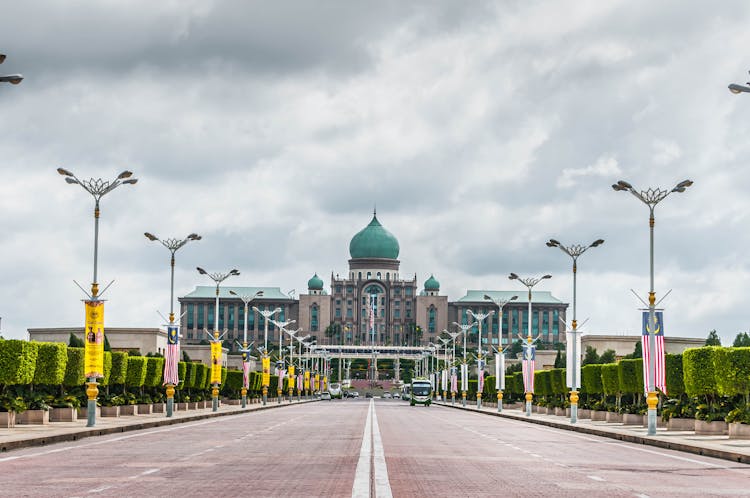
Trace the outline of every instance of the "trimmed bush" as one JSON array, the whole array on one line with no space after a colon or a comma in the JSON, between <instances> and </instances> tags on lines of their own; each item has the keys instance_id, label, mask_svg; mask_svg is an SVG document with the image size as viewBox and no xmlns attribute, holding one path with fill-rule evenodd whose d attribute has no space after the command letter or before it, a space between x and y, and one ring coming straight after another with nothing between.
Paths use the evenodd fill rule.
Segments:
<instances>
[{"instance_id":1,"label":"trimmed bush","mask_svg":"<svg viewBox=\"0 0 750 498\"><path fill-rule=\"evenodd\" d=\"M547 396L551 394L550 370L547 370L534 371L534 393L538 395Z\"/></svg>"},{"instance_id":2,"label":"trimmed bush","mask_svg":"<svg viewBox=\"0 0 750 498\"><path fill-rule=\"evenodd\" d=\"M669 397L676 398L682 396L685 392L684 376L683 371L683 359L682 354L665 354L665 365L666 385Z\"/></svg>"},{"instance_id":3,"label":"trimmed bush","mask_svg":"<svg viewBox=\"0 0 750 498\"><path fill-rule=\"evenodd\" d=\"M67 347L67 353L68 357L65 376L63 382L64 385L70 387L80 386L84 384L86 380L84 374L84 348Z\"/></svg>"},{"instance_id":4,"label":"trimmed bush","mask_svg":"<svg viewBox=\"0 0 750 498\"><path fill-rule=\"evenodd\" d=\"M714 356L714 360L716 376L715 376L719 394L723 396L730 396L743 395L746 405L750 397L750 347L734 347L732 348L723 348L716 351Z\"/></svg>"},{"instance_id":5,"label":"trimmed bush","mask_svg":"<svg viewBox=\"0 0 750 498\"><path fill-rule=\"evenodd\" d=\"M525 394L525 390L523 378L523 373L521 372L517 372L515 378L515 387L517 394L521 396Z\"/></svg>"},{"instance_id":6,"label":"trimmed bush","mask_svg":"<svg viewBox=\"0 0 750 498\"><path fill-rule=\"evenodd\" d=\"M192 386L194 388L201 390L205 389L206 387L207 380L211 380L208 377L208 370L206 366L201 363L192 363L192 367L195 371L195 379Z\"/></svg>"},{"instance_id":7,"label":"trimmed bush","mask_svg":"<svg viewBox=\"0 0 750 498\"><path fill-rule=\"evenodd\" d=\"M104 367L104 377L100 381L100 385L105 386L109 386L109 381L111 377L112 365L112 353L109 351L104 351L103 363Z\"/></svg>"},{"instance_id":8,"label":"trimmed bush","mask_svg":"<svg viewBox=\"0 0 750 498\"><path fill-rule=\"evenodd\" d=\"M62 343L40 342L36 343L38 352L35 371L33 381L34 384L59 385L63 382L65 375L67 363L67 346Z\"/></svg>"},{"instance_id":9,"label":"trimmed bush","mask_svg":"<svg viewBox=\"0 0 750 498\"><path fill-rule=\"evenodd\" d=\"M136 356L128 356L127 361L127 368L125 384L128 387L143 387L146 376L146 357Z\"/></svg>"},{"instance_id":10,"label":"trimmed bush","mask_svg":"<svg viewBox=\"0 0 750 498\"><path fill-rule=\"evenodd\" d=\"M112 362L112 367L109 380L109 385L121 385L125 384L128 364L128 354L124 352L111 352Z\"/></svg>"},{"instance_id":11,"label":"trimmed bush","mask_svg":"<svg viewBox=\"0 0 750 498\"><path fill-rule=\"evenodd\" d=\"M643 366L642 359L623 359L618 364L618 375L620 392L624 394L638 394L644 392Z\"/></svg>"},{"instance_id":12,"label":"trimmed bush","mask_svg":"<svg viewBox=\"0 0 750 498\"><path fill-rule=\"evenodd\" d=\"M621 393L618 372L618 365L615 363L610 363L601 365L601 371L602 387L605 395L616 395Z\"/></svg>"},{"instance_id":13,"label":"trimmed bush","mask_svg":"<svg viewBox=\"0 0 750 498\"><path fill-rule=\"evenodd\" d=\"M177 387L177 389L183 389L185 383L186 377L187 363L179 360L178 365L178 373L179 383Z\"/></svg>"},{"instance_id":14,"label":"trimmed bush","mask_svg":"<svg viewBox=\"0 0 750 498\"><path fill-rule=\"evenodd\" d=\"M226 381L226 377L227 379L228 372L227 368L223 367L222 366L221 377L221 382L222 386Z\"/></svg>"},{"instance_id":15,"label":"trimmed bush","mask_svg":"<svg viewBox=\"0 0 750 498\"><path fill-rule=\"evenodd\" d=\"M161 386L163 378L163 374L165 359L162 357L146 357L146 374L144 382L144 386L149 387L156 387Z\"/></svg>"},{"instance_id":16,"label":"trimmed bush","mask_svg":"<svg viewBox=\"0 0 750 498\"><path fill-rule=\"evenodd\" d=\"M588 394L600 394L604 392L603 389L601 374L601 369L602 365L598 364L591 364L581 367L582 383L581 392Z\"/></svg>"},{"instance_id":17,"label":"trimmed bush","mask_svg":"<svg viewBox=\"0 0 750 498\"><path fill-rule=\"evenodd\" d=\"M8 385L23 384L29 384L33 382L35 374L38 351L37 343L12 339L0 341L0 384Z\"/></svg>"},{"instance_id":18,"label":"trimmed bush","mask_svg":"<svg viewBox=\"0 0 750 498\"><path fill-rule=\"evenodd\" d=\"M550 369L551 390L551 394L556 395L562 395L566 394L568 390L566 384L566 370L561 368L556 368L551 370Z\"/></svg>"},{"instance_id":19,"label":"trimmed bush","mask_svg":"<svg viewBox=\"0 0 750 498\"><path fill-rule=\"evenodd\" d=\"M683 352L683 366L685 390L689 396L698 396L705 395L712 396L717 393L717 388L715 376L715 371L714 358L717 352L721 348L717 346L709 346L705 347L688 349Z\"/></svg>"},{"instance_id":20,"label":"trimmed bush","mask_svg":"<svg viewBox=\"0 0 750 498\"><path fill-rule=\"evenodd\" d=\"M227 372L226 378L222 389L229 393L236 392L240 391L243 386L243 372L238 370L232 370Z\"/></svg>"}]
</instances>

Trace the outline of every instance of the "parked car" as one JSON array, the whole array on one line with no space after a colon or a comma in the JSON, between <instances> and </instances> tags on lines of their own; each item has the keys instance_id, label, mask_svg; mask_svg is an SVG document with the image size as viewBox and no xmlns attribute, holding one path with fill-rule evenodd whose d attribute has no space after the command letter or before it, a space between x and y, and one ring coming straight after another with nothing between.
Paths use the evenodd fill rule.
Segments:
<instances>
[{"instance_id":1,"label":"parked car","mask_svg":"<svg viewBox=\"0 0 750 498\"><path fill-rule=\"evenodd\" d=\"M401 397L399 392L395 392L395 394L394 392L392 396L393 398L394 399L400 399Z\"/></svg>"},{"instance_id":2,"label":"parked car","mask_svg":"<svg viewBox=\"0 0 750 498\"><path fill-rule=\"evenodd\" d=\"M365 394L365 398L372 398L373 396L371 392L368 392Z\"/></svg>"},{"instance_id":3,"label":"parked car","mask_svg":"<svg viewBox=\"0 0 750 498\"><path fill-rule=\"evenodd\" d=\"M358 391L351 391L350 393L350 397L355 398L359 398L359 394Z\"/></svg>"},{"instance_id":4,"label":"parked car","mask_svg":"<svg viewBox=\"0 0 750 498\"><path fill-rule=\"evenodd\" d=\"M390 392L384 392L382 396L383 399L391 399L392 397Z\"/></svg>"},{"instance_id":5,"label":"parked car","mask_svg":"<svg viewBox=\"0 0 750 498\"><path fill-rule=\"evenodd\" d=\"M332 399L331 394L327 391L323 391L320 395L320 399L323 400L330 400Z\"/></svg>"}]
</instances>

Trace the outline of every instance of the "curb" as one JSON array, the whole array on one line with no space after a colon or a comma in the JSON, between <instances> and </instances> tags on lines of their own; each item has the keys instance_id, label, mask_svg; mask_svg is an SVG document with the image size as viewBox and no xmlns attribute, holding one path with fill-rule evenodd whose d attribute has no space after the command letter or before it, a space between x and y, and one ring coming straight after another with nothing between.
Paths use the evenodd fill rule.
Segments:
<instances>
[{"instance_id":1,"label":"curb","mask_svg":"<svg viewBox=\"0 0 750 498\"><path fill-rule=\"evenodd\" d=\"M269 404L249 410L236 410L229 412L212 412L177 418L147 421L120 426L99 429L93 428L62 434L33 437L26 439L0 443L0 453L23 448L41 446L62 442L76 441L84 438L114 434L191 422L211 418L247 414L272 409L299 405L314 402L319 400L304 400L300 402L276 404Z\"/></svg>"},{"instance_id":2,"label":"curb","mask_svg":"<svg viewBox=\"0 0 750 498\"><path fill-rule=\"evenodd\" d=\"M580 426L556 421L514 416L503 413L481 411L471 408L435 402L435 405L443 407L461 410L479 414L503 418L561 429L565 430L615 439L620 441L667 449L721 459L739 463L750 464L750 455L712 448L703 447L686 443L680 443L636 435L616 433L592 427Z\"/></svg>"}]
</instances>

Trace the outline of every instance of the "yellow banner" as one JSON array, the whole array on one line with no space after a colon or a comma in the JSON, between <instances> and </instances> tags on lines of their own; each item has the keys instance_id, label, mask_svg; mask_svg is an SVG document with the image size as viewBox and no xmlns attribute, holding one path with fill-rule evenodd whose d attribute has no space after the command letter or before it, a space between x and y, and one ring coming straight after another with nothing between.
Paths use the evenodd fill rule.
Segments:
<instances>
[{"instance_id":1,"label":"yellow banner","mask_svg":"<svg viewBox=\"0 0 750 498\"><path fill-rule=\"evenodd\" d=\"M327 377L323 377L323 390L327 390L328 386L328 381Z\"/></svg>"},{"instance_id":2,"label":"yellow banner","mask_svg":"<svg viewBox=\"0 0 750 498\"><path fill-rule=\"evenodd\" d=\"M314 377L314 386L313 390L318 390L320 385L319 383L320 381L320 375L316 373Z\"/></svg>"},{"instance_id":3,"label":"yellow banner","mask_svg":"<svg viewBox=\"0 0 750 498\"><path fill-rule=\"evenodd\" d=\"M288 371L288 375L290 379L294 379L295 377L295 368L294 366L290 366Z\"/></svg>"},{"instance_id":4,"label":"yellow banner","mask_svg":"<svg viewBox=\"0 0 750 498\"><path fill-rule=\"evenodd\" d=\"M304 374L304 388L305 390L309 390L310 388L310 373L309 371L305 371Z\"/></svg>"},{"instance_id":5,"label":"yellow banner","mask_svg":"<svg viewBox=\"0 0 750 498\"><path fill-rule=\"evenodd\" d=\"M104 301L85 301L86 320L85 323L85 354L84 369L85 377L89 378L96 377L104 377L104 372L103 360L104 354Z\"/></svg>"},{"instance_id":6,"label":"yellow banner","mask_svg":"<svg viewBox=\"0 0 750 498\"><path fill-rule=\"evenodd\" d=\"M262 357L262 385L268 387L270 384L270 357Z\"/></svg>"},{"instance_id":7,"label":"yellow banner","mask_svg":"<svg viewBox=\"0 0 750 498\"><path fill-rule=\"evenodd\" d=\"M211 342L211 384L221 384L222 368L221 362L222 352L222 342Z\"/></svg>"}]
</instances>

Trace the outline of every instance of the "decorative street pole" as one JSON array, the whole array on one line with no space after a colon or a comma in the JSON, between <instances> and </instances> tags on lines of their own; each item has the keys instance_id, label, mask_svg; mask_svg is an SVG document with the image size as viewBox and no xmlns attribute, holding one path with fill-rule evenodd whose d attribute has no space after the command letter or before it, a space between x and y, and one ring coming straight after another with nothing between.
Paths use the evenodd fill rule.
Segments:
<instances>
[{"instance_id":1,"label":"decorative street pole","mask_svg":"<svg viewBox=\"0 0 750 498\"><path fill-rule=\"evenodd\" d=\"M650 251L650 286L648 303L649 313L648 324L649 344L647 400L648 412L648 435L655 435L658 398L655 383L655 365L656 357L655 342L656 324L655 315L656 299L654 287L654 229L655 223L654 210L656 205L663 200L671 193L682 193L694 183L690 180L684 180L670 190L665 190L650 188L646 190L638 191L628 182L621 180L611 187L616 191L627 191L649 207Z\"/></svg>"},{"instance_id":2,"label":"decorative street pole","mask_svg":"<svg viewBox=\"0 0 750 498\"><path fill-rule=\"evenodd\" d=\"M15 85L19 84L23 80L23 76L20 74L12 74L10 75L0 75L0 82L6 82ZM0 54L0 65L4 62L6 58L6 54Z\"/></svg>"},{"instance_id":3,"label":"decorative street pole","mask_svg":"<svg viewBox=\"0 0 750 498\"><path fill-rule=\"evenodd\" d=\"M264 406L267 404L267 397L270 381L270 357L268 353L268 320L277 313L282 312L281 308L276 307L273 311L261 310L254 306L253 310L264 317L264 346L261 353L262 363L262 402Z\"/></svg>"},{"instance_id":4,"label":"decorative street pole","mask_svg":"<svg viewBox=\"0 0 750 498\"><path fill-rule=\"evenodd\" d=\"M604 239L599 239L586 246L577 244L566 247L555 239L551 239L545 244L549 247L556 247L572 258L573 262L573 307L572 330L567 333L566 378L567 385L571 390L570 394L571 416L571 423L577 423L578 398L578 390L581 386L580 378L581 376L580 370L581 366L580 361L580 341L577 328L576 307L576 303L577 289L576 285L577 277L577 259L581 255L589 248L596 247L604 243Z\"/></svg>"},{"instance_id":5,"label":"decorative street pole","mask_svg":"<svg viewBox=\"0 0 750 498\"><path fill-rule=\"evenodd\" d=\"M465 312L472 317L478 324L478 337L477 374L478 378L477 387L477 409L481 409L482 391L483 390L484 366L482 360L482 324L484 320L494 314L494 310L492 310L488 313L474 313L470 308Z\"/></svg>"},{"instance_id":6,"label":"decorative street pole","mask_svg":"<svg viewBox=\"0 0 750 498\"><path fill-rule=\"evenodd\" d=\"M221 334L218 328L219 318L219 300L220 284L226 279L231 276L237 276L241 273L234 268L227 273L209 273L200 267L196 267L197 271L202 275L206 275L214 281L216 285L216 289L214 329L213 335L205 331L209 338L211 345L211 368L212 398L212 411L218 411L218 403L219 386L221 383L221 372L222 340L224 334Z\"/></svg>"},{"instance_id":7,"label":"decorative street pole","mask_svg":"<svg viewBox=\"0 0 750 498\"><path fill-rule=\"evenodd\" d=\"M463 334L463 357L461 365L461 380L462 402L463 407L466 407L467 400L468 380L467 349L466 351L467 333L471 328L477 324L476 322L469 324L463 325L453 321L453 324L460 328Z\"/></svg>"},{"instance_id":8,"label":"decorative street pole","mask_svg":"<svg viewBox=\"0 0 750 498\"><path fill-rule=\"evenodd\" d=\"M135 184L139 180L132 178L132 172L126 170L119 174L116 179L109 181L98 179L81 180L69 171L58 167L57 172L65 177L65 181L69 184L77 184L94 197L95 202L94 217L94 259L93 278L90 294L86 293L89 299L84 301L86 314L85 331L85 352L84 373L87 380L87 386L86 393L88 398L87 411L87 427L95 427L98 390L97 385L97 379L104 376L103 358L104 354L104 301L100 299L98 279L98 243L100 208L100 201L102 197L122 184Z\"/></svg>"},{"instance_id":9,"label":"decorative street pole","mask_svg":"<svg viewBox=\"0 0 750 498\"><path fill-rule=\"evenodd\" d=\"M290 335L290 341L289 350L290 356L288 372L288 401L292 403L293 393L296 378L295 374L294 355L294 342L295 334L303 330L300 328L292 331L288 331L284 329L283 331Z\"/></svg>"},{"instance_id":10,"label":"decorative street pole","mask_svg":"<svg viewBox=\"0 0 750 498\"><path fill-rule=\"evenodd\" d=\"M148 232L143 234L151 241L157 241L169 250L171 254L170 303L169 322L167 326L167 334L168 340L163 376L167 399L166 408L166 417L172 417L173 413L175 386L179 384L178 365L180 356L179 335L179 326L175 324L174 309L174 285L175 253L189 242L201 240L202 236L192 233L182 240L170 238L162 240Z\"/></svg>"},{"instance_id":11,"label":"decorative street pole","mask_svg":"<svg viewBox=\"0 0 750 498\"><path fill-rule=\"evenodd\" d=\"M444 403L447 401L448 379L448 363L447 359L448 355L448 345L452 339L448 338L439 337L439 339L443 345L444 352L443 359L443 369L441 373L442 400ZM443 330L444 333L451 334L447 330Z\"/></svg>"},{"instance_id":12,"label":"decorative street pole","mask_svg":"<svg viewBox=\"0 0 750 498\"><path fill-rule=\"evenodd\" d=\"M240 295L230 289L229 293L241 299L244 305L244 314L243 341L241 350L243 361L243 386L241 390L242 399L241 404L241 408L246 408L247 400L247 393L249 386L250 350L248 346L247 339L248 315L250 302L259 297L263 297L264 291L262 290L258 291L251 296Z\"/></svg>"},{"instance_id":13,"label":"decorative street pole","mask_svg":"<svg viewBox=\"0 0 750 498\"><path fill-rule=\"evenodd\" d=\"M456 355L455 351L456 345L456 339L460 334L460 332L450 332L444 329L444 332L447 332L451 338L452 346L452 352L450 366L450 388L451 394L452 404L455 405L455 401L457 389L457 374L455 364Z\"/></svg>"},{"instance_id":14,"label":"decorative street pole","mask_svg":"<svg viewBox=\"0 0 750 498\"><path fill-rule=\"evenodd\" d=\"M496 367L497 408L497 412L502 412L503 396L503 390L505 389L504 368L504 353L502 341L503 307L511 301L517 300L518 296L514 295L508 299L500 298L496 298L489 295L485 294L483 299L491 301L498 306L498 348L499 353L495 355ZM497 374L498 368L502 370L502 374ZM512 342L512 338L509 338L509 343ZM497 365L502 361L502 366Z\"/></svg>"},{"instance_id":15,"label":"decorative street pole","mask_svg":"<svg viewBox=\"0 0 750 498\"><path fill-rule=\"evenodd\" d=\"M528 332L524 349L524 359L523 366L525 370L524 375L524 382L526 406L526 416L531 416L531 406L533 398L534 386L535 345L534 344L539 338L533 340L531 335L532 321L532 288L542 280L551 278L551 275L545 275L539 278L530 277L528 278L520 278L516 273L510 273L509 279L514 280L518 280L528 288Z\"/></svg>"},{"instance_id":16,"label":"decorative street pole","mask_svg":"<svg viewBox=\"0 0 750 498\"><path fill-rule=\"evenodd\" d=\"M285 327L296 322L296 320L291 320L282 322L270 319L271 323L279 328L279 355L278 357L280 364L278 373L279 377L279 382L277 386L277 394L278 398L277 403L281 403L283 388L283 378L286 372L283 354L283 341L284 333L286 332Z\"/></svg>"}]
</instances>

